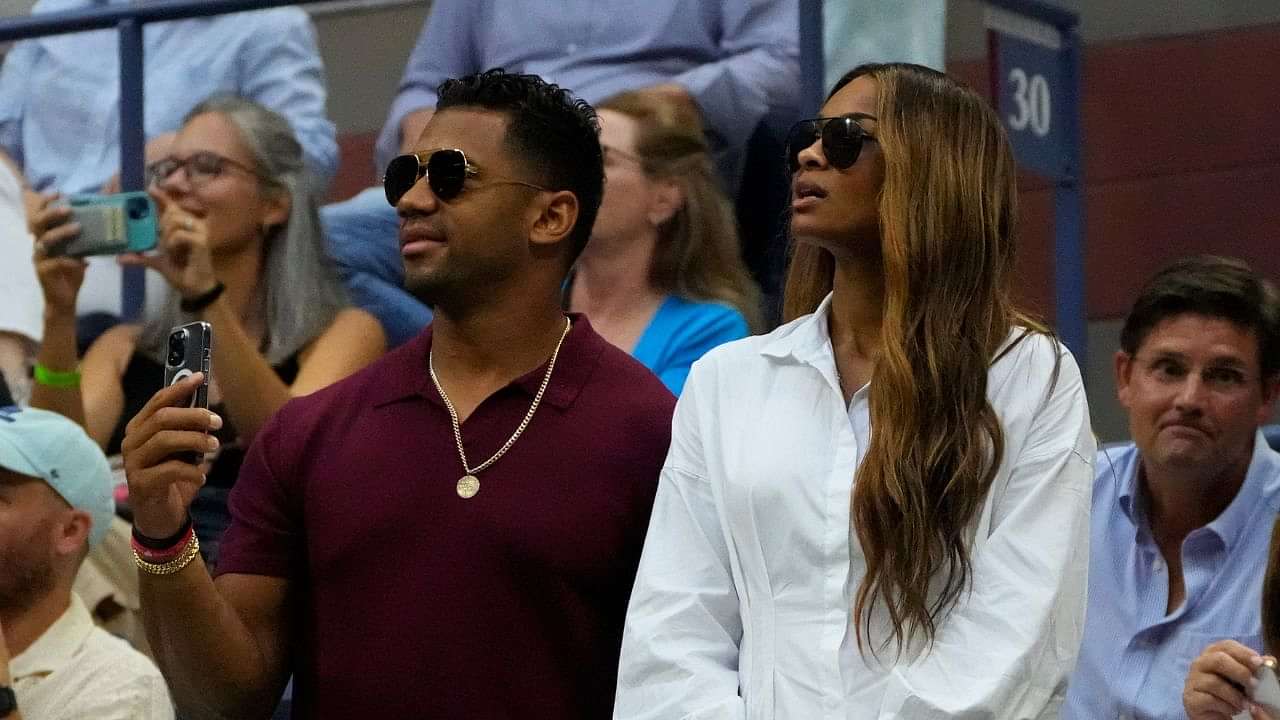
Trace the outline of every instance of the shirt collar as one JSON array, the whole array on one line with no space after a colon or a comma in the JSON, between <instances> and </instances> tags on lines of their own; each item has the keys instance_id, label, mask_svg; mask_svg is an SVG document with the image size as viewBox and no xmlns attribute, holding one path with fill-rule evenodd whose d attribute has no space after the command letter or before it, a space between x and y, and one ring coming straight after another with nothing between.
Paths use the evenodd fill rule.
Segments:
<instances>
[{"instance_id":1,"label":"shirt collar","mask_svg":"<svg viewBox=\"0 0 1280 720\"><path fill-rule=\"evenodd\" d=\"M30 646L11 661L10 668L11 675L14 680L35 675L51 674L68 665L94 628L91 616L81 600L75 593L71 593L70 603L66 611Z\"/></svg>"},{"instance_id":2,"label":"shirt collar","mask_svg":"<svg viewBox=\"0 0 1280 720\"><path fill-rule=\"evenodd\" d=\"M569 313L573 325L566 336L544 396L543 401L561 409L569 407L590 378L608 342L596 333L585 316L579 313ZM375 407L414 397L420 397L436 403L441 402L439 394L431 380L428 371L428 356L432 345L433 326L428 326L423 332L387 356L383 370L388 380L373 394L372 400ZM531 397L535 396L545 376L546 363L514 381L509 386L518 387Z\"/></svg>"},{"instance_id":3,"label":"shirt collar","mask_svg":"<svg viewBox=\"0 0 1280 720\"><path fill-rule=\"evenodd\" d=\"M829 329L829 317L833 294L828 294L813 313L796 319L772 332L760 349L761 355L778 359L792 359L805 364L820 366L827 360L833 358L830 342Z\"/></svg>"},{"instance_id":4,"label":"shirt collar","mask_svg":"<svg viewBox=\"0 0 1280 720\"><path fill-rule=\"evenodd\" d=\"M1254 513L1259 510L1259 505L1265 505L1266 511L1274 514L1280 511L1280 454L1271 449L1259 428L1255 434L1253 452L1246 476L1236 496L1223 512L1205 527L1222 541L1227 551L1231 550L1249 525ZM1121 483L1118 501L1123 512L1137 528L1145 522L1144 503L1139 493L1140 453L1135 449L1118 462L1111 463Z\"/></svg>"},{"instance_id":5,"label":"shirt collar","mask_svg":"<svg viewBox=\"0 0 1280 720\"><path fill-rule=\"evenodd\" d=\"M1255 433L1253 452L1245 479L1235 497L1225 510L1206 527L1220 537L1229 552L1242 537L1255 513L1263 509L1273 516L1276 512L1275 503L1278 496L1275 492L1280 476L1280 456L1270 448L1260 428Z\"/></svg>"}]
</instances>

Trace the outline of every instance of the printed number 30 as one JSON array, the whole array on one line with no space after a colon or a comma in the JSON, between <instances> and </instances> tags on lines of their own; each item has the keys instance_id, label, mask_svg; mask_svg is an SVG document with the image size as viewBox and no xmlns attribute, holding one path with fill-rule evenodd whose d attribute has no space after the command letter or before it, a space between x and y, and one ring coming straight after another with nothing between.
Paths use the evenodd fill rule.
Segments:
<instances>
[{"instance_id":1,"label":"printed number 30","mask_svg":"<svg viewBox=\"0 0 1280 720\"><path fill-rule=\"evenodd\" d=\"M1048 83L1042 75L1034 74L1029 78L1022 68L1013 68L1009 74L1009 79L1013 86L1013 100L1016 107L1016 112L1008 116L1008 124L1013 131L1022 131L1029 127L1036 136L1043 137L1049 133L1051 125L1051 98Z\"/></svg>"}]
</instances>

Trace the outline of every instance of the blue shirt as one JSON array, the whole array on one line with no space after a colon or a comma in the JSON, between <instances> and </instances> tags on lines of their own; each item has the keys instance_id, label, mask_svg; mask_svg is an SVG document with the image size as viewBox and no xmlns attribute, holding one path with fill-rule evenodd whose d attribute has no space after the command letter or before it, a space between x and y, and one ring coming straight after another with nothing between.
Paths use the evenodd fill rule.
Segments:
<instances>
[{"instance_id":1,"label":"blue shirt","mask_svg":"<svg viewBox=\"0 0 1280 720\"><path fill-rule=\"evenodd\" d=\"M145 25L144 33L145 131L148 138L178 129L189 110L213 94L228 93L250 98L286 116L297 135L319 184L326 184L338 165L335 128L325 115L326 91L323 68L310 18L300 9L286 8ZM0 146L18 161L34 188L67 192L95 192L119 170L119 64L115 29L33 39L15 44L0 70ZM127 3L131 0L39 0L31 12L44 13Z\"/></svg>"},{"instance_id":2,"label":"blue shirt","mask_svg":"<svg viewBox=\"0 0 1280 720\"><path fill-rule=\"evenodd\" d=\"M1087 615L1083 643L1062 715L1063 720L1098 720L1104 718L1185 719L1180 696L1190 664L1211 642L1230 638L1261 652L1260 595L1268 558L1270 536L1280 508L1280 455L1271 449L1259 431L1246 478L1234 500L1213 522L1188 534L1181 549L1186 599L1178 609L1166 616L1168 585L1166 566L1147 524L1138 482L1139 453L1133 445L1099 452L1094 488Z\"/></svg>"},{"instance_id":3,"label":"blue shirt","mask_svg":"<svg viewBox=\"0 0 1280 720\"><path fill-rule=\"evenodd\" d=\"M632 352L633 356L657 375L673 394L680 395L693 363L710 350L722 344L748 336L749 328L742 314L732 307L716 302L693 301L670 295L659 308L641 336Z\"/></svg>"},{"instance_id":4,"label":"blue shirt","mask_svg":"<svg viewBox=\"0 0 1280 720\"><path fill-rule=\"evenodd\" d=\"M794 0L565 0L534 2L527 0L436 0L409 61L377 146L378 172L398 151L400 122L409 112L436 105L436 87L445 79L495 67L540 75L592 103L623 91L674 81L685 87L696 100L710 127L731 148L740 150L761 120L773 109L791 116L799 106L798 3Z\"/></svg>"}]
</instances>

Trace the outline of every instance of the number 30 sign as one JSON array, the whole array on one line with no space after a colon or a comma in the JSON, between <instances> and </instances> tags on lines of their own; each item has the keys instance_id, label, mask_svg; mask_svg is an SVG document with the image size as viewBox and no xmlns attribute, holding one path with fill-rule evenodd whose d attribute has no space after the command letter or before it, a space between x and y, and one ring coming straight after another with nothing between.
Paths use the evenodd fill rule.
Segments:
<instances>
[{"instance_id":1,"label":"number 30 sign","mask_svg":"<svg viewBox=\"0 0 1280 720\"><path fill-rule=\"evenodd\" d=\"M1069 74L1071 65L1060 32L1054 27L1031 18L995 8L988 11L987 18L997 105L1021 163L1053 179L1057 179L1071 173L1071 120L1075 111Z\"/></svg>"}]
</instances>

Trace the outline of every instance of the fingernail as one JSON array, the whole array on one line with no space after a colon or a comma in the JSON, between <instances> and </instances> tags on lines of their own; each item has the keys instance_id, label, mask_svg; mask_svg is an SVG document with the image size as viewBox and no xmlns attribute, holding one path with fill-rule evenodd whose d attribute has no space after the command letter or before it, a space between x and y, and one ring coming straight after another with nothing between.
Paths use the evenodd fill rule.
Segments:
<instances>
[{"instance_id":1,"label":"fingernail","mask_svg":"<svg viewBox=\"0 0 1280 720\"><path fill-rule=\"evenodd\" d=\"M1250 663L1254 669L1262 666L1264 664L1264 660L1262 656L1258 655L1255 655L1250 658Z\"/></svg>"},{"instance_id":2,"label":"fingernail","mask_svg":"<svg viewBox=\"0 0 1280 720\"><path fill-rule=\"evenodd\" d=\"M211 452L217 449L219 444L217 438L213 436L209 436L206 442L207 450Z\"/></svg>"},{"instance_id":3,"label":"fingernail","mask_svg":"<svg viewBox=\"0 0 1280 720\"><path fill-rule=\"evenodd\" d=\"M209 415L209 425L212 430L216 430L222 428L223 422L220 416L216 414L211 412Z\"/></svg>"}]
</instances>

